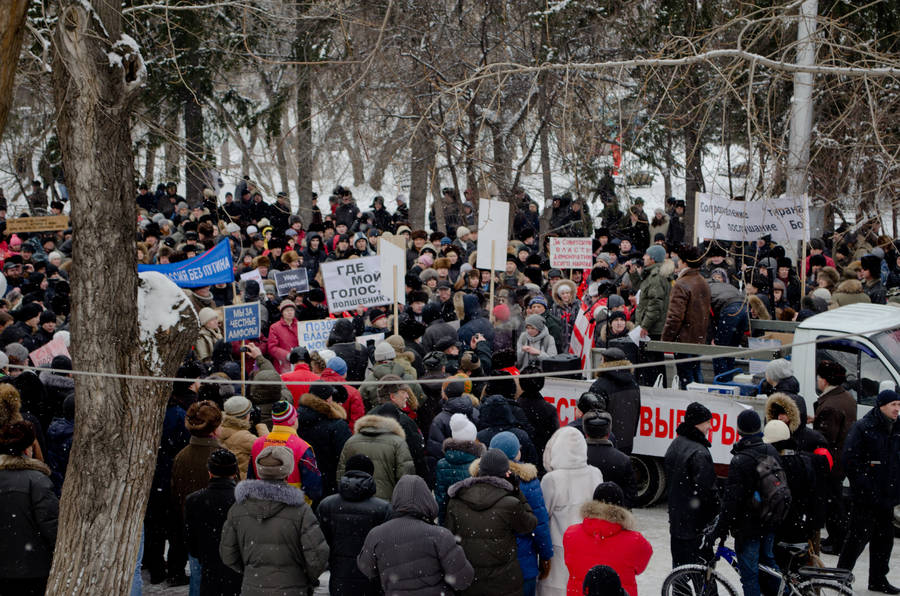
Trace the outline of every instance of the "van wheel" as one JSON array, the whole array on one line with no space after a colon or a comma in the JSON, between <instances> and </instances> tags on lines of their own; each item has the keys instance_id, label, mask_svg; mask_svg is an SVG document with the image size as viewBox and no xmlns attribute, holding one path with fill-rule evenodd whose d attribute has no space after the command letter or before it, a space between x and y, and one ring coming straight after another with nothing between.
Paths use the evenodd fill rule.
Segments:
<instances>
[{"instance_id":1,"label":"van wheel","mask_svg":"<svg viewBox=\"0 0 900 596\"><path fill-rule=\"evenodd\" d=\"M636 494L635 505L641 507L647 507L659 500L665 492L665 475L662 461L658 458L643 456L631 456L631 460L636 479Z\"/></svg>"}]
</instances>

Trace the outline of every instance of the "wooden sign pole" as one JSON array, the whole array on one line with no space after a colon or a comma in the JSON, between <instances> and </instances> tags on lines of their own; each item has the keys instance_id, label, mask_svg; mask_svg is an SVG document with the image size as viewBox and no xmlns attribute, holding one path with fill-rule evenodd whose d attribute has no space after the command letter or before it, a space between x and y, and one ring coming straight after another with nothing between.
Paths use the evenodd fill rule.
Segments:
<instances>
[{"instance_id":1,"label":"wooden sign pole","mask_svg":"<svg viewBox=\"0 0 900 596\"><path fill-rule=\"evenodd\" d=\"M393 266L393 277L394 311L394 334L399 336L399 327L398 304L399 300L398 291L398 267L395 263Z\"/></svg>"},{"instance_id":2,"label":"wooden sign pole","mask_svg":"<svg viewBox=\"0 0 900 596\"><path fill-rule=\"evenodd\" d=\"M242 391L242 395L246 397L247 393L246 392L245 379L246 381L245 355L244 347L246 343L244 339L241 342L241 349L240 353L241 363L241 377Z\"/></svg>"},{"instance_id":3,"label":"wooden sign pole","mask_svg":"<svg viewBox=\"0 0 900 596\"><path fill-rule=\"evenodd\" d=\"M494 311L495 273L494 267L495 255L495 241L491 240L491 247L490 284L489 293L489 304L488 302L490 320L492 324L495 322Z\"/></svg>"}]
</instances>

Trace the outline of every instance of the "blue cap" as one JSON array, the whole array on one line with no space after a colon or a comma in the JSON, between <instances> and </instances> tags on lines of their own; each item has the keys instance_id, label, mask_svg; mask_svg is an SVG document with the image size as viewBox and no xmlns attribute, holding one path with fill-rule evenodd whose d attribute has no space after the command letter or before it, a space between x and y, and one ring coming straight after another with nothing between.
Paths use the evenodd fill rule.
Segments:
<instances>
[{"instance_id":1,"label":"blue cap","mask_svg":"<svg viewBox=\"0 0 900 596\"><path fill-rule=\"evenodd\" d=\"M347 372L347 365L345 361L340 357L335 356L329 360L326 364L327 368L342 376L345 376Z\"/></svg>"},{"instance_id":2,"label":"blue cap","mask_svg":"<svg viewBox=\"0 0 900 596\"><path fill-rule=\"evenodd\" d=\"M509 431L502 431L493 437L489 447L492 449L498 449L504 452L504 453L510 461L515 461L520 451L520 443L516 435Z\"/></svg>"}]
</instances>

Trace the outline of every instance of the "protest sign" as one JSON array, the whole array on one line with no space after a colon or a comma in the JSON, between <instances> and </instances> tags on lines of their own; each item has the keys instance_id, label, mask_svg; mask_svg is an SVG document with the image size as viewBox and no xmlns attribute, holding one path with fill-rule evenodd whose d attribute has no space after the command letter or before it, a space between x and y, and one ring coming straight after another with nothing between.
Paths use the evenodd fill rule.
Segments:
<instances>
[{"instance_id":1,"label":"protest sign","mask_svg":"<svg viewBox=\"0 0 900 596\"><path fill-rule=\"evenodd\" d=\"M227 238L202 254L187 260L163 265L138 265L138 272L151 271L160 273L171 279L178 287L197 287L234 282L234 275L229 242Z\"/></svg>"},{"instance_id":2,"label":"protest sign","mask_svg":"<svg viewBox=\"0 0 900 596\"><path fill-rule=\"evenodd\" d=\"M550 240L550 259L551 267L561 269L590 269L593 265L592 238L568 238L552 237Z\"/></svg>"},{"instance_id":3,"label":"protest sign","mask_svg":"<svg viewBox=\"0 0 900 596\"><path fill-rule=\"evenodd\" d=\"M69 353L64 340L60 338L56 338L29 354L29 356L34 365L40 367L50 365L55 356L60 355L70 357Z\"/></svg>"},{"instance_id":4,"label":"protest sign","mask_svg":"<svg viewBox=\"0 0 900 596\"><path fill-rule=\"evenodd\" d=\"M324 320L304 321L298 321L298 341L300 346L306 347L309 352L317 351L325 349L327 340L335 324L339 319L322 319Z\"/></svg>"},{"instance_id":5,"label":"protest sign","mask_svg":"<svg viewBox=\"0 0 900 596\"><path fill-rule=\"evenodd\" d=\"M392 301L381 292L381 284L380 257L376 256L321 263L320 268L323 278L330 313L339 313L354 309L359 306L367 307L390 304Z\"/></svg>"},{"instance_id":6,"label":"protest sign","mask_svg":"<svg viewBox=\"0 0 900 596\"><path fill-rule=\"evenodd\" d=\"M287 295L292 289L300 293L308 292L309 290L307 271L303 266L297 269L291 269L283 271L275 271L274 278L278 295L281 296Z\"/></svg>"},{"instance_id":7,"label":"protest sign","mask_svg":"<svg viewBox=\"0 0 900 596\"><path fill-rule=\"evenodd\" d=\"M224 313L224 322L223 326L224 336L224 341L229 342L256 339L261 335L261 327L260 302L247 303L223 307Z\"/></svg>"},{"instance_id":8,"label":"protest sign","mask_svg":"<svg viewBox=\"0 0 900 596\"><path fill-rule=\"evenodd\" d=\"M263 279L260 272L258 268L257 268L247 272L240 275L240 282L246 282L251 280L255 281L262 287L263 283Z\"/></svg>"},{"instance_id":9,"label":"protest sign","mask_svg":"<svg viewBox=\"0 0 900 596\"><path fill-rule=\"evenodd\" d=\"M356 343L357 343L365 347L371 339L376 345L385 339L385 333L381 333L377 333L362 335L356 337Z\"/></svg>"},{"instance_id":10,"label":"protest sign","mask_svg":"<svg viewBox=\"0 0 900 596\"><path fill-rule=\"evenodd\" d=\"M509 222L509 203L502 201L479 199L477 251L476 268L484 270L504 270L506 265Z\"/></svg>"},{"instance_id":11,"label":"protest sign","mask_svg":"<svg viewBox=\"0 0 900 596\"><path fill-rule=\"evenodd\" d=\"M65 215L59 215L55 216L21 217L10 219L6 221L6 234L47 231L66 230L69 226L69 218Z\"/></svg>"},{"instance_id":12,"label":"protest sign","mask_svg":"<svg viewBox=\"0 0 900 596\"><path fill-rule=\"evenodd\" d=\"M733 201L721 196L698 192L696 206L696 235L699 240L710 239L729 241L751 241L766 235L771 235L773 241L780 244L787 245L804 238L809 239L807 223L809 219L808 202L802 198L785 197L754 201Z\"/></svg>"},{"instance_id":13,"label":"protest sign","mask_svg":"<svg viewBox=\"0 0 900 596\"><path fill-rule=\"evenodd\" d=\"M404 305L406 300L405 289L406 263L406 250L394 243L388 242L380 242L379 247L380 267L382 272L381 283L381 293L391 302L395 302L394 297L395 287L397 292L396 302Z\"/></svg>"}]
</instances>

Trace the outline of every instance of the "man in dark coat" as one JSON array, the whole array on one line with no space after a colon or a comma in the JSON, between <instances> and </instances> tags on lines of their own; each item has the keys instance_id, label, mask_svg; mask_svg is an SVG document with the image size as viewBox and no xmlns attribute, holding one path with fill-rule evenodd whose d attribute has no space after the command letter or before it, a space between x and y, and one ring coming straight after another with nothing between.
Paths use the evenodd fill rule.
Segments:
<instances>
[{"instance_id":1,"label":"man in dark coat","mask_svg":"<svg viewBox=\"0 0 900 596\"><path fill-rule=\"evenodd\" d=\"M606 411L612 416L612 433L615 438L615 444L617 448L626 454L630 455L632 451L634 438L637 434L641 403L640 389L636 380L630 369L625 369L605 371L601 369L597 378L592 385L590 391L597 394L608 396ZM602 367L615 367L630 366L631 362L627 358L622 350L618 348L608 348L602 354L603 362Z\"/></svg>"},{"instance_id":2,"label":"man in dark coat","mask_svg":"<svg viewBox=\"0 0 900 596\"><path fill-rule=\"evenodd\" d=\"M508 457L500 449L492 448L479 461L478 474L452 485L448 490L449 502L446 515L446 527L459 538L467 558L475 568L475 579L471 586L461 593L467 596L484 595L502 595L517 596L522 594L523 578L517 555L516 534L528 534L537 526L537 519L521 492L508 479L510 474Z\"/></svg>"},{"instance_id":3,"label":"man in dark coat","mask_svg":"<svg viewBox=\"0 0 900 596\"><path fill-rule=\"evenodd\" d=\"M625 497L625 504L628 508L633 506L636 495L636 481L630 457L615 447L609 438L612 419L607 412L590 412L583 417L583 427L587 444L587 463L597 468L601 471L605 482L613 482L621 488Z\"/></svg>"},{"instance_id":4,"label":"man in dark coat","mask_svg":"<svg viewBox=\"0 0 900 596\"><path fill-rule=\"evenodd\" d=\"M188 553L199 561L201 568L200 596L238 596L241 591L242 576L224 564L219 556L219 545L223 527L229 510L234 503L235 478L239 473L237 460L234 454L225 449L218 449L210 455L207 463L210 479L207 488L189 494L185 503L185 524Z\"/></svg>"},{"instance_id":5,"label":"man in dark coat","mask_svg":"<svg viewBox=\"0 0 900 596\"><path fill-rule=\"evenodd\" d=\"M410 388L403 384L380 384L378 391L380 405L372 409L369 414L391 418L397 421L403 430L407 444L415 466L416 474L429 481L428 468L425 457L425 450L424 439L416 423L401 410L411 392ZM395 375L386 375L381 381L399 382L401 378Z\"/></svg>"},{"instance_id":6,"label":"man in dark coat","mask_svg":"<svg viewBox=\"0 0 900 596\"><path fill-rule=\"evenodd\" d=\"M356 566L356 558L362 550L367 535L375 527L389 520L391 516L391 507L388 502L375 497L374 465L366 455L358 454L348 459L344 475L338 483L338 493L325 498L318 507L317 514L321 528L330 548L329 561L330 576L328 584L330 596L377 596L381 594L380 584L364 576Z\"/></svg>"},{"instance_id":7,"label":"man in dark coat","mask_svg":"<svg viewBox=\"0 0 900 596\"><path fill-rule=\"evenodd\" d=\"M738 566L745 595L759 595L761 581L771 583L771 577L760 575L759 564L777 569L773 552L775 527L767 527L762 523L757 508L752 506L757 497L760 478L757 468L759 459L771 456L779 461L777 450L762 441L762 422L755 410L745 410L737 417L737 430L741 438L732 449L733 454L723 495L722 509L713 536L718 539L726 536L729 532L735 537L735 548L738 558Z\"/></svg>"},{"instance_id":8,"label":"man in dark coat","mask_svg":"<svg viewBox=\"0 0 900 596\"><path fill-rule=\"evenodd\" d=\"M465 346L470 346L472 338L477 334L481 334L489 345L493 345L494 339L494 332L493 327L489 320L484 314L482 307L477 296L473 294L466 294L463 298L463 302L465 317L458 331L458 339Z\"/></svg>"},{"instance_id":9,"label":"man in dark coat","mask_svg":"<svg viewBox=\"0 0 900 596\"><path fill-rule=\"evenodd\" d=\"M322 476L323 496L333 495L337 490L337 480L336 476L339 457L345 443L352 435L346 420L346 411L338 404L333 401L333 391L330 385L317 385L310 388L309 392L301 395L297 409L298 423L297 434L310 444L316 456L316 461Z\"/></svg>"},{"instance_id":10,"label":"man in dark coat","mask_svg":"<svg viewBox=\"0 0 900 596\"><path fill-rule=\"evenodd\" d=\"M704 563L704 558L713 554L710 547L704 552L701 548L704 529L714 518L718 510L718 499L716 493L716 476L707 436L711 427L711 412L699 402L693 402L686 409L684 420L676 429L677 436L666 452L664 462L666 477L681 480L667 483L671 550L673 567L693 563Z\"/></svg>"},{"instance_id":11,"label":"man in dark coat","mask_svg":"<svg viewBox=\"0 0 900 596\"><path fill-rule=\"evenodd\" d=\"M889 594L900 594L900 588L891 585L887 578L894 539L893 510L900 502L900 425L897 421L900 416L900 395L891 390L880 391L876 401L876 406L851 428L845 443L843 458L853 497L849 528L838 562L838 567L851 570L868 542L870 551L868 590Z\"/></svg>"},{"instance_id":12,"label":"man in dark coat","mask_svg":"<svg viewBox=\"0 0 900 596\"><path fill-rule=\"evenodd\" d=\"M327 341L327 347L335 352L336 356L341 357L347 365L346 381L361 381L365 379L366 368L368 364L368 355L366 349L355 341L357 333L351 320L347 319L340 319L334 325Z\"/></svg>"},{"instance_id":13,"label":"man in dark coat","mask_svg":"<svg viewBox=\"0 0 900 596\"><path fill-rule=\"evenodd\" d=\"M542 464L543 454L546 444L559 427L559 418L555 407L544 399L541 393L544 383L544 378L539 376L525 378L519 377L519 384L522 390L517 400L534 430L532 436L538 459L538 469L543 473ZM538 366L530 366L520 371L525 375L533 375L542 373Z\"/></svg>"},{"instance_id":14,"label":"man in dark coat","mask_svg":"<svg viewBox=\"0 0 900 596\"><path fill-rule=\"evenodd\" d=\"M357 558L357 566L365 577L379 580L383 591L394 596L441 596L464 590L472 583L474 572L462 548L457 542L452 532L433 523L439 511L433 495L422 478L412 475L400 477L393 491L391 502L393 514L391 519L370 531Z\"/></svg>"},{"instance_id":15,"label":"man in dark coat","mask_svg":"<svg viewBox=\"0 0 900 596\"><path fill-rule=\"evenodd\" d=\"M661 337L661 341L668 341L697 344L707 344L707 333L709 328L711 299L709 285L699 272L701 261L696 248L688 247L681 250L675 283L671 291L666 318ZM699 360L676 365L682 389L692 382L702 382ZM683 357L676 354L676 358Z\"/></svg>"},{"instance_id":16,"label":"man in dark coat","mask_svg":"<svg viewBox=\"0 0 900 596\"><path fill-rule=\"evenodd\" d=\"M485 445L489 445L492 438L501 431L509 431L516 435L520 442L523 462L537 464L537 453L531 438L526 431L520 427L512 411L512 407L506 398L501 395L491 395L484 400L480 409L478 423L479 431L476 438Z\"/></svg>"}]
</instances>

